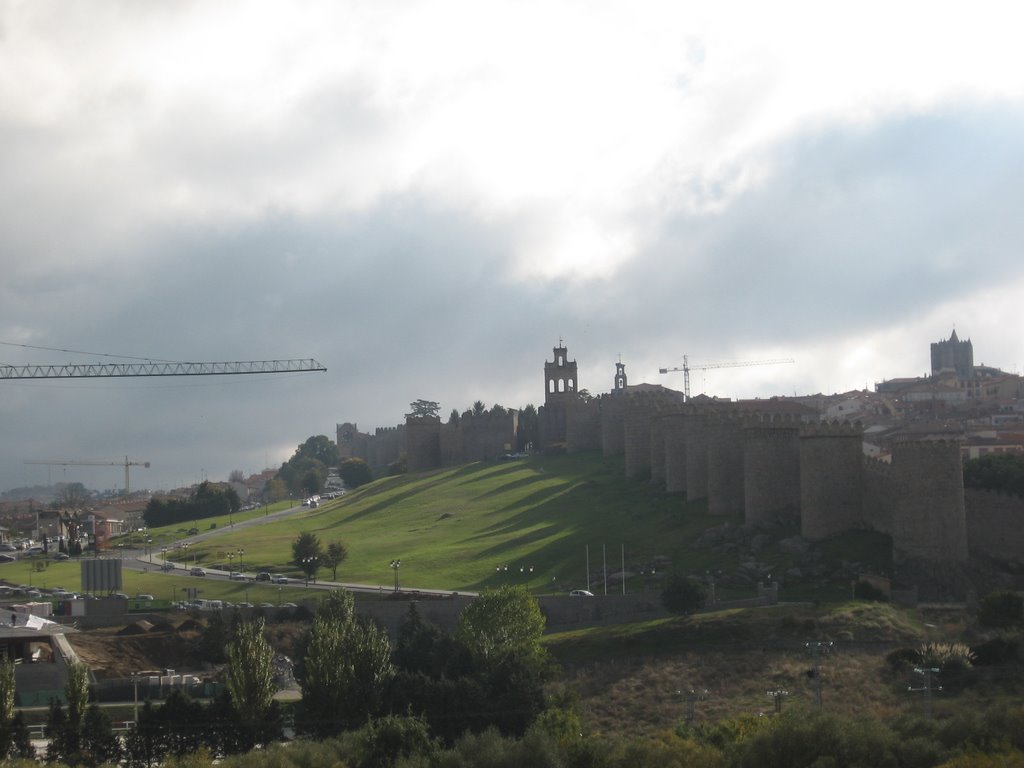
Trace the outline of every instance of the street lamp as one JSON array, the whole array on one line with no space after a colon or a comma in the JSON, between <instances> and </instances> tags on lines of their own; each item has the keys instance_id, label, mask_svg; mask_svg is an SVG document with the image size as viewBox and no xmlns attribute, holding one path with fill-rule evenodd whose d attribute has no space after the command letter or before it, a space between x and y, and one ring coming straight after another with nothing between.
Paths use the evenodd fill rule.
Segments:
<instances>
[{"instance_id":1,"label":"street lamp","mask_svg":"<svg viewBox=\"0 0 1024 768\"><path fill-rule=\"evenodd\" d=\"M395 586L394 590L396 594L399 592L400 579L399 578L399 570L401 566L401 561L397 559L390 562L390 567L394 570Z\"/></svg>"},{"instance_id":2,"label":"street lamp","mask_svg":"<svg viewBox=\"0 0 1024 768\"><path fill-rule=\"evenodd\" d=\"M162 560L166 561L166 557L167 549L169 549L165 546L161 546L161 552Z\"/></svg>"},{"instance_id":3,"label":"street lamp","mask_svg":"<svg viewBox=\"0 0 1024 768\"><path fill-rule=\"evenodd\" d=\"M240 548L236 551L239 559L239 570L244 571L243 559L244 553L244 549Z\"/></svg>"},{"instance_id":4,"label":"street lamp","mask_svg":"<svg viewBox=\"0 0 1024 768\"><path fill-rule=\"evenodd\" d=\"M316 558L312 556L308 556L303 558L302 559L303 569L305 576L305 586L308 587L309 583L310 572L315 562Z\"/></svg>"},{"instance_id":5,"label":"street lamp","mask_svg":"<svg viewBox=\"0 0 1024 768\"><path fill-rule=\"evenodd\" d=\"M234 556L235 556L233 552L227 553L227 557L229 561L229 576L230 578L230 572L234 571L233 570L233 560Z\"/></svg>"}]
</instances>

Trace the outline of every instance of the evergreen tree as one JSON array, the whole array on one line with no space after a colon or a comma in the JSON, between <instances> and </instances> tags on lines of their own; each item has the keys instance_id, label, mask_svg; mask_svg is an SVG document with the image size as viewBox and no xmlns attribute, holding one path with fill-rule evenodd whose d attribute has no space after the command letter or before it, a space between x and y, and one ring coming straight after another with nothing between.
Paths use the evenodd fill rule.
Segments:
<instances>
[{"instance_id":1,"label":"evergreen tree","mask_svg":"<svg viewBox=\"0 0 1024 768\"><path fill-rule=\"evenodd\" d=\"M81 742L81 751L82 759L85 764L94 768L106 763L115 764L119 762L122 753L121 742L113 731L110 718L95 702L87 707L83 721L84 725Z\"/></svg>"}]
</instances>

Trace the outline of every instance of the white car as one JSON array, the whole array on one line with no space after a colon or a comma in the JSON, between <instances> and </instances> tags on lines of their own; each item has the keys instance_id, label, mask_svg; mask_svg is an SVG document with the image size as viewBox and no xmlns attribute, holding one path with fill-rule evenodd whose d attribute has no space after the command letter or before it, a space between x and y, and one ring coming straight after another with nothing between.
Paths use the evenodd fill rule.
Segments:
<instances>
[{"instance_id":1,"label":"white car","mask_svg":"<svg viewBox=\"0 0 1024 768\"><path fill-rule=\"evenodd\" d=\"M272 575L270 581L275 584L288 584L289 582L288 578L282 575Z\"/></svg>"},{"instance_id":2,"label":"white car","mask_svg":"<svg viewBox=\"0 0 1024 768\"><path fill-rule=\"evenodd\" d=\"M573 590L568 594L572 597L594 597L593 593L587 590L577 589L578 590Z\"/></svg>"},{"instance_id":3,"label":"white car","mask_svg":"<svg viewBox=\"0 0 1024 768\"><path fill-rule=\"evenodd\" d=\"M229 575L229 580L234 580L245 581L246 578L243 572L232 571Z\"/></svg>"}]
</instances>

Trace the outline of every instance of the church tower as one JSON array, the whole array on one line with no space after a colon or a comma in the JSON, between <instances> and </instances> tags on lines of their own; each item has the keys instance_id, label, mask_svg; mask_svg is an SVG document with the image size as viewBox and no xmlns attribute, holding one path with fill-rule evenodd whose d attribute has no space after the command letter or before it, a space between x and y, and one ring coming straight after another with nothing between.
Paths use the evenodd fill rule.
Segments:
<instances>
[{"instance_id":1,"label":"church tower","mask_svg":"<svg viewBox=\"0 0 1024 768\"><path fill-rule=\"evenodd\" d=\"M564 447L566 442L568 411L577 398L578 385L577 372L577 362L568 360L567 349L560 340L559 345L553 349L553 361L545 362L544 370L545 382L545 398L541 420L542 440L545 450L557 450Z\"/></svg>"},{"instance_id":2,"label":"church tower","mask_svg":"<svg viewBox=\"0 0 1024 768\"><path fill-rule=\"evenodd\" d=\"M954 372L959 379L972 379L974 366L973 359L973 346L970 340L960 341L954 328L949 339L931 344L931 372L933 376L943 373Z\"/></svg>"},{"instance_id":3,"label":"church tower","mask_svg":"<svg viewBox=\"0 0 1024 768\"><path fill-rule=\"evenodd\" d=\"M624 365L621 361L616 364L616 371L615 378L612 390L612 394L615 395L621 394L625 391L627 384L627 379Z\"/></svg>"}]
</instances>

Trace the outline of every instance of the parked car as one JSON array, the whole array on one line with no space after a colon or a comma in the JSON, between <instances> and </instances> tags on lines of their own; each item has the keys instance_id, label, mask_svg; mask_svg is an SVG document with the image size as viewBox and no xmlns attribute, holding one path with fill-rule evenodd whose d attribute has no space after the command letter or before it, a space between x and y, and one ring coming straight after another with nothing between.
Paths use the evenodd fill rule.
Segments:
<instances>
[{"instance_id":1,"label":"parked car","mask_svg":"<svg viewBox=\"0 0 1024 768\"><path fill-rule=\"evenodd\" d=\"M266 571L261 571L256 574L255 580L259 582L266 581L270 581L271 579L270 573Z\"/></svg>"},{"instance_id":2,"label":"parked car","mask_svg":"<svg viewBox=\"0 0 1024 768\"><path fill-rule=\"evenodd\" d=\"M8 554L0 554L0 563L15 562L17 558L15 556Z\"/></svg>"},{"instance_id":3,"label":"parked car","mask_svg":"<svg viewBox=\"0 0 1024 768\"><path fill-rule=\"evenodd\" d=\"M54 554L53 553L52 558L56 561L63 561L69 559L69 555L63 552L58 552Z\"/></svg>"},{"instance_id":4,"label":"parked car","mask_svg":"<svg viewBox=\"0 0 1024 768\"><path fill-rule=\"evenodd\" d=\"M137 594L135 599L142 601L152 601L155 599L153 595L141 593L143 594Z\"/></svg>"},{"instance_id":5,"label":"parked car","mask_svg":"<svg viewBox=\"0 0 1024 768\"><path fill-rule=\"evenodd\" d=\"M573 590L569 593L569 596L574 597L594 597L593 593L587 590L579 589Z\"/></svg>"},{"instance_id":6,"label":"parked car","mask_svg":"<svg viewBox=\"0 0 1024 768\"><path fill-rule=\"evenodd\" d=\"M190 569L190 575L194 576L205 577L207 574L204 568L200 567L194 567Z\"/></svg>"}]
</instances>

